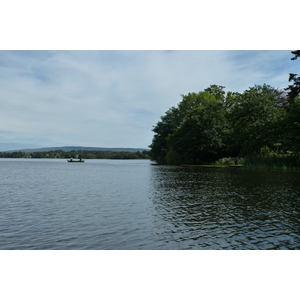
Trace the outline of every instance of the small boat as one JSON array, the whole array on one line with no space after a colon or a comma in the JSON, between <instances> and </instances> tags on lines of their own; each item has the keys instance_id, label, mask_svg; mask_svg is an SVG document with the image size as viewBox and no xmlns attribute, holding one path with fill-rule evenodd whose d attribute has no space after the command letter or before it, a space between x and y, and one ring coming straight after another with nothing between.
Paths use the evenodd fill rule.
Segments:
<instances>
[{"instance_id":1,"label":"small boat","mask_svg":"<svg viewBox=\"0 0 300 300\"><path fill-rule=\"evenodd\" d=\"M68 162L75 163L82 163L86 160L79 158L81 159L77 159L69 158L71 159L67 160Z\"/></svg>"}]
</instances>

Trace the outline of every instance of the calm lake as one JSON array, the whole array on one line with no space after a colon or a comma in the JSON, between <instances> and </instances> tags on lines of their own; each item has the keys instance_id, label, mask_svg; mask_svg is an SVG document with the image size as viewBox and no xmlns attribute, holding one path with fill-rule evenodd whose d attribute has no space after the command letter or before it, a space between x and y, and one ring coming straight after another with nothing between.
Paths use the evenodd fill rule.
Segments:
<instances>
[{"instance_id":1,"label":"calm lake","mask_svg":"<svg viewBox=\"0 0 300 300\"><path fill-rule=\"evenodd\" d=\"M0 159L0 249L111 249L146 249L150 250L163 249L300 249L300 172L246 170L232 168L216 169L210 168L163 166L153 165L149 160L87 160L83 163L69 163L65 160L51 159Z\"/></svg>"}]
</instances>

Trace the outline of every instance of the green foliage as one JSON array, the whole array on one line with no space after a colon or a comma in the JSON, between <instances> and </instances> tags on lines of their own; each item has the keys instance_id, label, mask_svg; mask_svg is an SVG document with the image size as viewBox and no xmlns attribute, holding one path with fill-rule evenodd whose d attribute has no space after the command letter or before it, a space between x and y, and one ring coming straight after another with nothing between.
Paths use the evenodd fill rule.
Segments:
<instances>
[{"instance_id":1,"label":"green foliage","mask_svg":"<svg viewBox=\"0 0 300 300\"><path fill-rule=\"evenodd\" d=\"M261 153L262 148L265 146L272 148L274 144L280 142L284 133L281 125L286 111L278 106L278 97L280 92L265 84L262 86L257 85L248 89L244 93L236 95L236 103L232 109L230 118L232 130L231 143L229 146L234 152L239 153L243 155L251 153Z\"/></svg>"},{"instance_id":2,"label":"green foliage","mask_svg":"<svg viewBox=\"0 0 300 300\"><path fill-rule=\"evenodd\" d=\"M160 164L205 164L219 160L224 157L241 157L253 154L261 156L280 155L292 153L294 158L300 154L300 97L296 97L292 103L289 102L285 92L265 84L251 87L242 93L229 92L225 93L223 86L212 85L203 91L181 95L182 99L177 107L171 107L153 129L155 134L151 145L151 159Z\"/></svg>"},{"instance_id":3,"label":"green foliage","mask_svg":"<svg viewBox=\"0 0 300 300\"><path fill-rule=\"evenodd\" d=\"M145 150L141 152L139 151L135 152L119 151L96 151L80 150L76 151L76 150L69 151L55 150L56 151L43 152L23 153L25 152L2 153L0 151L0 157L11 158L55 158L66 159L71 157L74 158L97 159L150 159L150 151Z\"/></svg>"},{"instance_id":4,"label":"green foliage","mask_svg":"<svg viewBox=\"0 0 300 300\"><path fill-rule=\"evenodd\" d=\"M160 164L165 164L166 162L167 149L168 147L167 141L168 135L173 133L180 124L181 120L179 113L180 113L178 108L172 107L166 113L152 130L155 134L153 138L152 144L150 145L151 151L151 159L158 162Z\"/></svg>"},{"instance_id":5,"label":"green foliage","mask_svg":"<svg viewBox=\"0 0 300 300\"><path fill-rule=\"evenodd\" d=\"M181 95L182 99L177 108L173 107L169 110L165 114L153 129L155 133L151 146L151 159L161 164L177 164L181 163L188 164L198 164L213 161L219 156L224 154L225 150L224 140L229 131L227 115L229 113L226 101L226 93L223 91L224 87L213 85L204 91L197 93L188 93L188 95Z\"/></svg>"},{"instance_id":6,"label":"green foliage","mask_svg":"<svg viewBox=\"0 0 300 300\"><path fill-rule=\"evenodd\" d=\"M286 149L290 151L295 154L299 154L300 152L300 98L299 96L294 99L293 103L292 103L286 107L286 112L287 114L283 126L285 133L284 144Z\"/></svg>"},{"instance_id":7,"label":"green foliage","mask_svg":"<svg viewBox=\"0 0 300 300\"><path fill-rule=\"evenodd\" d=\"M289 105L286 106L287 116L284 125L285 133L285 147L290 150L294 154L298 154L299 156L300 150L300 76L296 74L290 74L289 81L293 83L287 87L286 90L288 93L288 101ZM293 60L297 60L298 57L300 57L300 50L290 52L295 56L290 59Z\"/></svg>"},{"instance_id":8,"label":"green foliage","mask_svg":"<svg viewBox=\"0 0 300 300\"><path fill-rule=\"evenodd\" d=\"M168 136L169 152L167 156L167 163L172 164L184 163L185 164L194 164L205 163L213 161L225 150L223 140L227 130L225 114L227 113L223 105L216 100L215 96L207 92L201 92L193 95L194 101L196 104L193 110L188 111L182 124L176 128L176 131ZM186 99L182 99L184 104Z\"/></svg>"},{"instance_id":9,"label":"green foliage","mask_svg":"<svg viewBox=\"0 0 300 300\"><path fill-rule=\"evenodd\" d=\"M14 158L19 158L23 157L24 153L20 151L16 152L11 153L11 156L9 157Z\"/></svg>"}]
</instances>

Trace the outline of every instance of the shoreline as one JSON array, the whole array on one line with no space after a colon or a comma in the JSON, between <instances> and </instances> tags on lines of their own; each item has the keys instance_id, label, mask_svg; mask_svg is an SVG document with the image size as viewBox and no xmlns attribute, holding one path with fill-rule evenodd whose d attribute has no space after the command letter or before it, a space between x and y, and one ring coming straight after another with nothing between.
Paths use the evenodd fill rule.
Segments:
<instances>
[{"instance_id":1,"label":"shoreline","mask_svg":"<svg viewBox=\"0 0 300 300\"><path fill-rule=\"evenodd\" d=\"M196 167L211 168L240 168L244 166L240 165L195 165L183 164L179 166L190 167Z\"/></svg>"}]
</instances>

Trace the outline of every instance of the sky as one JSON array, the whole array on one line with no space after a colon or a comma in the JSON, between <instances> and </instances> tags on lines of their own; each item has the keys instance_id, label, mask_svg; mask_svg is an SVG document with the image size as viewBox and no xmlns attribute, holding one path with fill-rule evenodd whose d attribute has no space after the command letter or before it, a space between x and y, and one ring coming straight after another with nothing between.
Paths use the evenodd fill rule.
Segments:
<instances>
[{"instance_id":1,"label":"sky","mask_svg":"<svg viewBox=\"0 0 300 300\"><path fill-rule=\"evenodd\" d=\"M23 147L81 146L94 147L120 147L147 148L151 143L153 134L151 130L167 110L181 101L181 95L191 92L198 92L214 84L225 86L227 91L241 92L254 85L266 83L277 88L285 88L288 84L288 73L297 73L298 62L289 60L292 56L289 50L248 50L190 50L179 50L175 51L159 50L96 50L66 51L62 50L38 51L2 50L0 56L0 151Z\"/></svg>"},{"instance_id":2,"label":"sky","mask_svg":"<svg viewBox=\"0 0 300 300\"><path fill-rule=\"evenodd\" d=\"M297 42L290 20L298 19L297 10L291 9L295 1L276 2L270 7L269 1L254 0L246 9L235 0L200 3L192 0L180 1L155 0L150 2L134 0L123 1L119 0L105 1L86 0L83 6L81 1L61 0L43 1L31 0L25 1L18 0L2 3L0 22L1 33L0 48L0 151L28 148L67 146L148 148L153 138L152 129L166 111L180 102L182 94L201 91L213 84L226 86L226 91L241 92L251 86L264 83L283 88L288 85L288 73L299 73L299 63L291 60L291 52Z\"/></svg>"}]
</instances>

